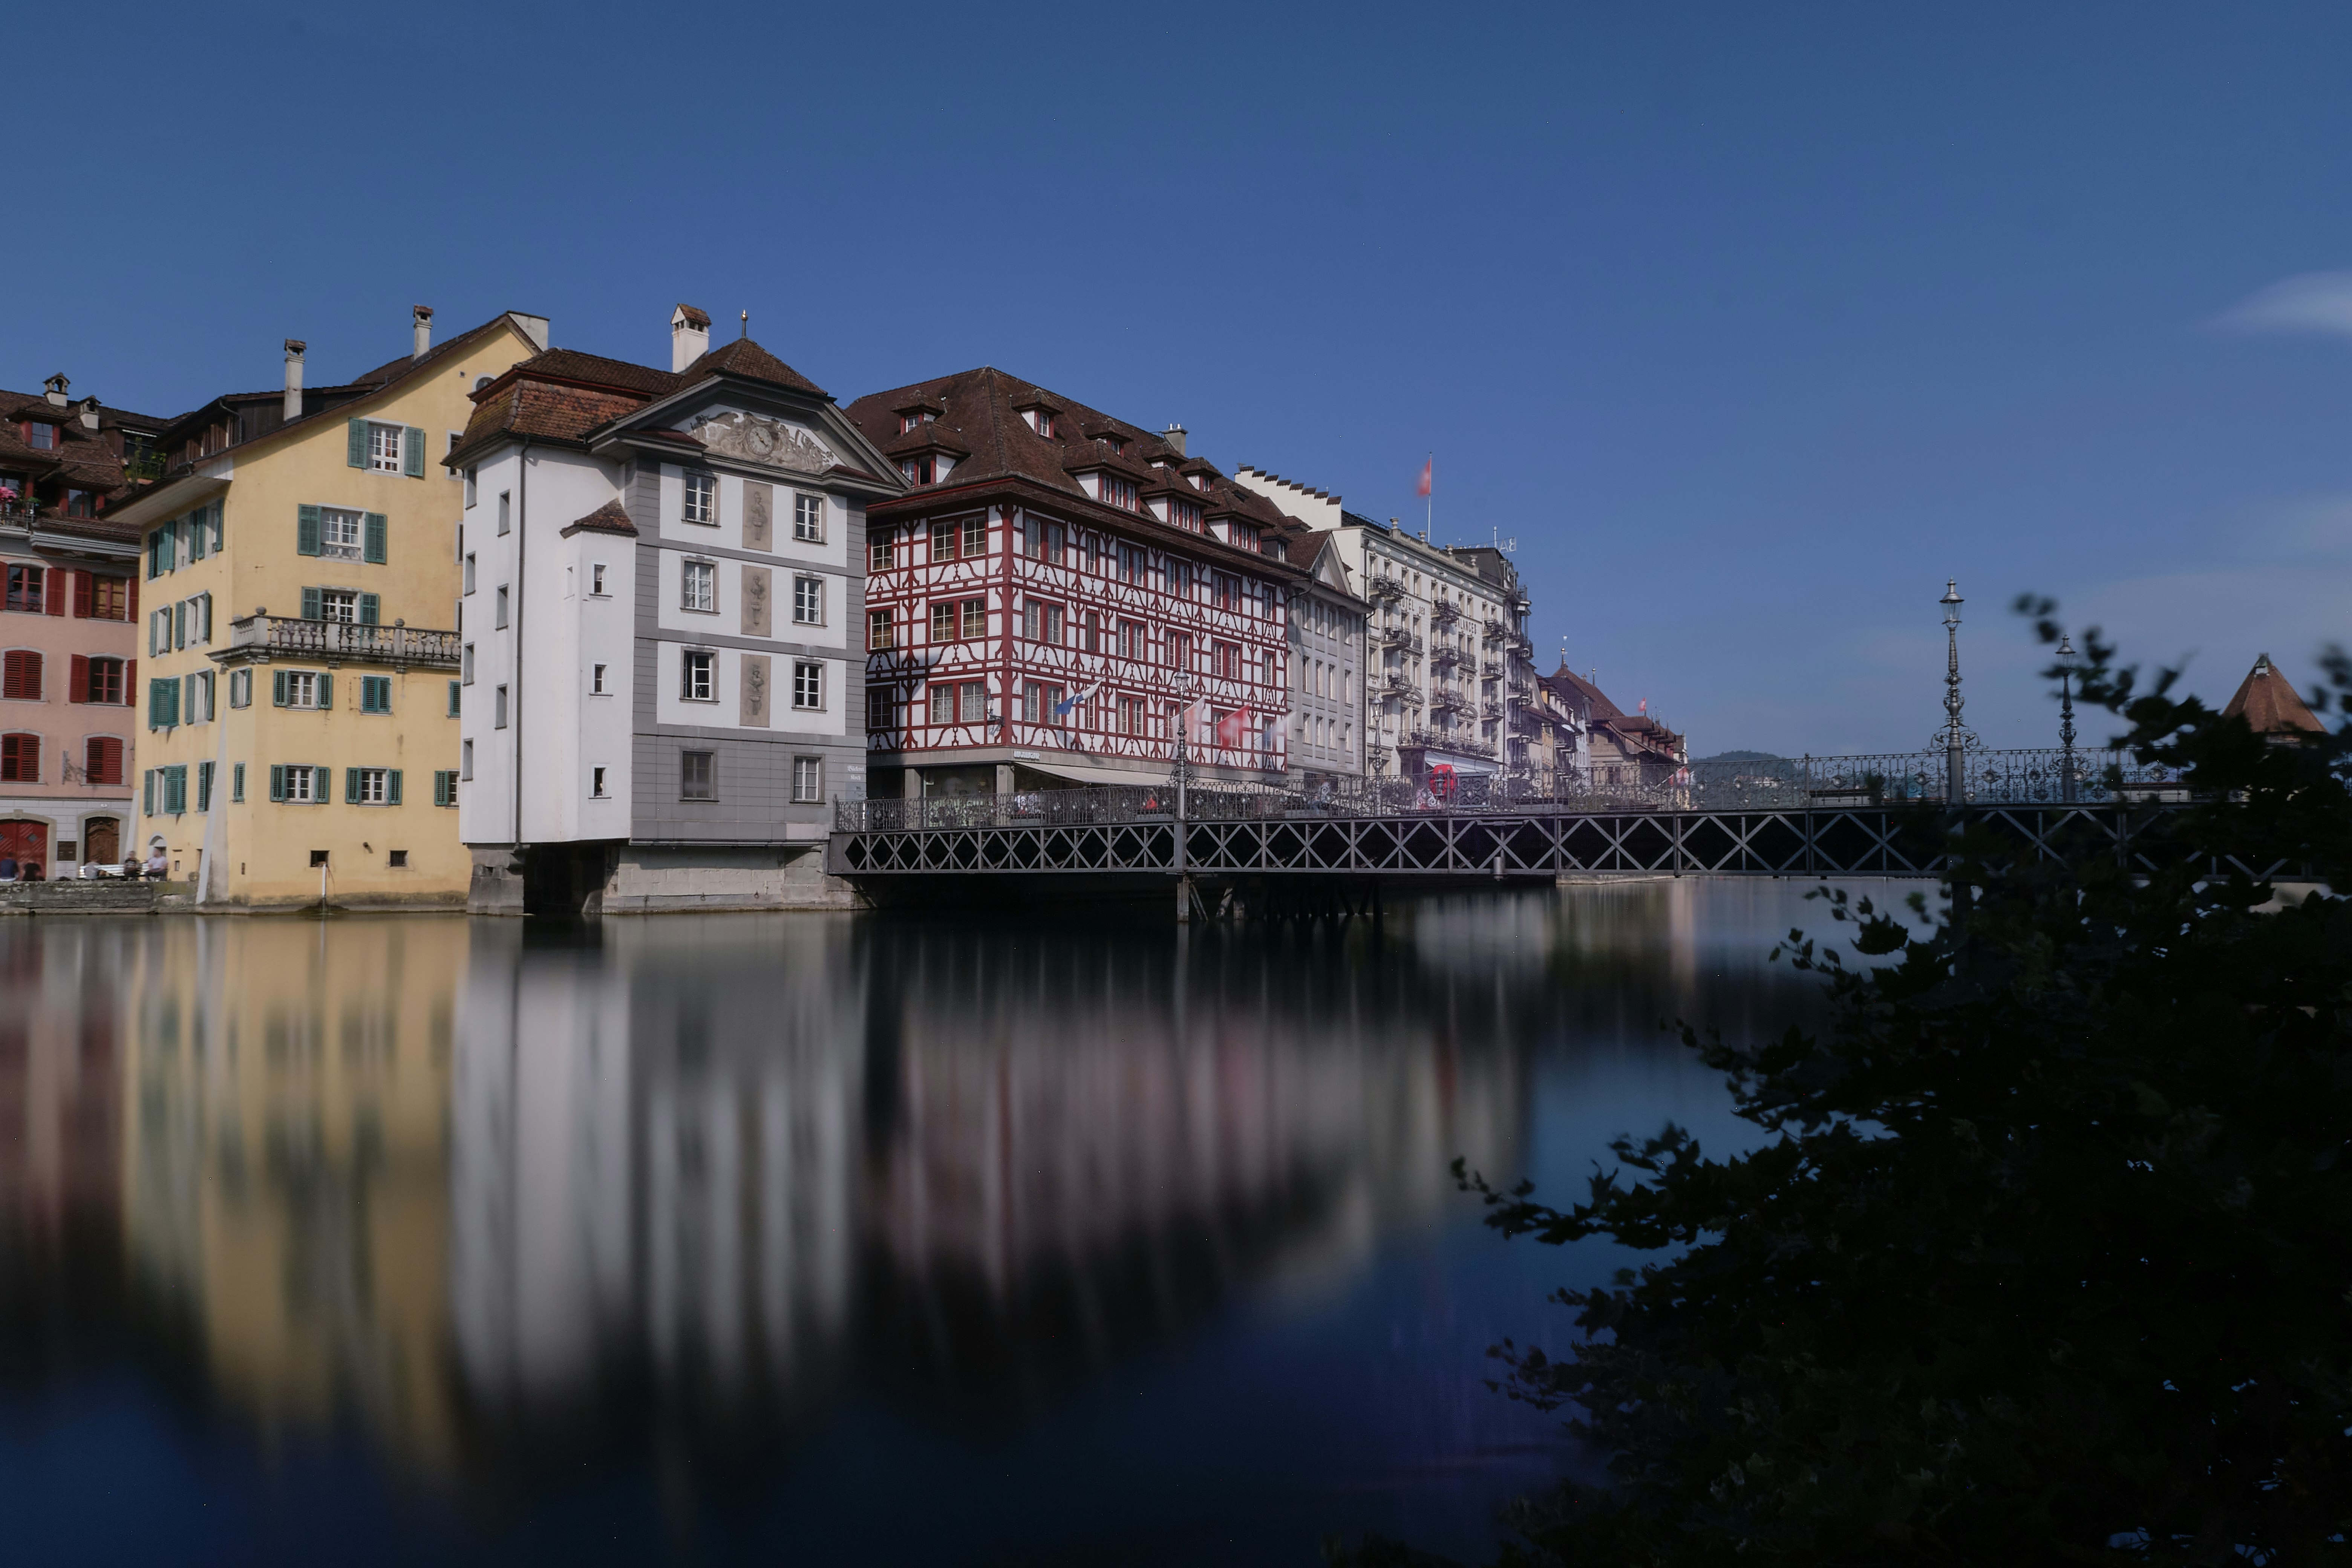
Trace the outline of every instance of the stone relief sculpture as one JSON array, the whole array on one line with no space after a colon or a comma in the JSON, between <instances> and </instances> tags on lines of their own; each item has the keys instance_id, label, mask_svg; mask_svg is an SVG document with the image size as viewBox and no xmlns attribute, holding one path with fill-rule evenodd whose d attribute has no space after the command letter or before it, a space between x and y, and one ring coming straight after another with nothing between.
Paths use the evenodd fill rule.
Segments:
<instances>
[{"instance_id":1,"label":"stone relief sculpture","mask_svg":"<svg viewBox=\"0 0 2352 1568\"><path fill-rule=\"evenodd\" d=\"M765 637L772 635L771 610L772 574L770 569L746 565L741 574L742 630L745 635Z\"/></svg>"},{"instance_id":2,"label":"stone relief sculpture","mask_svg":"<svg viewBox=\"0 0 2352 1568\"><path fill-rule=\"evenodd\" d=\"M743 677L740 704L740 723L745 727L770 727L768 699L771 659L766 656L745 656L743 662Z\"/></svg>"},{"instance_id":3,"label":"stone relief sculpture","mask_svg":"<svg viewBox=\"0 0 2352 1568\"><path fill-rule=\"evenodd\" d=\"M692 426L688 432L713 452L797 473L821 474L835 465L837 458L820 442L801 428L740 411L710 417Z\"/></svg>"}]
</instances>

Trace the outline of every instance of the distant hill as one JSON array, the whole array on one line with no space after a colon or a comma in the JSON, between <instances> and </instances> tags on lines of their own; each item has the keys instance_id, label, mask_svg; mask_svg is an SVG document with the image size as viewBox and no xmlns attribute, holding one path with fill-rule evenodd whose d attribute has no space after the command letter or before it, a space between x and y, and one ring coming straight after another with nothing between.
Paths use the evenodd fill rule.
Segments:
<instances>
[{"instance_id":1,"label":"distant hill","mask_svg":"<svg viewBox=\"0 0 2352 1568\"><path fill-rule=\"evenodd\" d=\"M1774 754L1750 750L1732 750L1704 758L1694 759L1694 765L1700 763L1739 763L1780 762L1785 760Z\"/></svg>"}]
</instances>

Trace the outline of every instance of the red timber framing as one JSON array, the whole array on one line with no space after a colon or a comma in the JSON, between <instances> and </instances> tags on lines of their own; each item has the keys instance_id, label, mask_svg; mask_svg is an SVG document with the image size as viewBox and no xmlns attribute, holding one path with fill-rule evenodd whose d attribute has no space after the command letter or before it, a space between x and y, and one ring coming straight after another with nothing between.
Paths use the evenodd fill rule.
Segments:
<instances>
[{"instance_id":1,"label":"red timber framing","mask_svg":"<svg viewBox=\"0 0 2352 1568\"><path fill-rule=\"evenodd\" d=\"M1187 754L1213 779L1278 782L1286 765L1287 600L1307 582L1306 526L1185 450L1181 429L1153 435L987 367L861 398L845 410L914 488L867 510L868 777L899 767L925 770L919 795L940 769L995 765L994 789L1010 763L1092 782L1124 773L1143 784L1164 777L1175 755L1177 714L1197 708Z\"/></svg>"}]
</instances>

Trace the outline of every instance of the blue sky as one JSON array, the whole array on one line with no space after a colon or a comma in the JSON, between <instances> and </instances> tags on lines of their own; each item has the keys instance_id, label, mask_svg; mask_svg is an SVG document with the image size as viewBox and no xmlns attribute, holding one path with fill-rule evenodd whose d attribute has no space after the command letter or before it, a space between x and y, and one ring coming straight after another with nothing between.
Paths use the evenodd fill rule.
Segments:
<instances>
[{"instance_id":1,"label":"blue sky","mask_svg":"<svg viewBox=\"0 0 2352 1568\"><path fill-rule=\"evenodd\" d=\"M1412 517L1422 456L1436 451L1436 539L1517 538L1538 645L1690 731L1696 750L1843 751L1915 746L1939 722L1943 580L1968 595L1969 718L1992 745L2046 743L2055 721L2009 599L2034 589L2223 697L2263 649L2302 678L2352 603L2352 10L2318 6L1732 5L1160 7L410 6L395 10L235 4L12 16L19 155L56 159L57 179L20 177L0 384L28 389L57 369L110 403L168 415L224 389L275 385L282 337L308 339L314 381L403 353L414 301L453 331L509 306L550 316L560 345L657 361L676 300L734 321L841 398L988 362L1139 423L1186 423L1197 451L1339 490L1355 510Z\"/></svg>"}]
</instances>

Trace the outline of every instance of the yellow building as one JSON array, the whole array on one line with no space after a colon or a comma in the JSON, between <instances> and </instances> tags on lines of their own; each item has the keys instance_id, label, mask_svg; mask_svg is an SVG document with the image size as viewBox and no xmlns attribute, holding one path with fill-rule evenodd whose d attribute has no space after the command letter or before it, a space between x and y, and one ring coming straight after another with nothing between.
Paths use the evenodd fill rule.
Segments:
<instances>
[{"instance_id":1,"label":"yellow building","mask_svg":"<svg viewBox=\"0 0 2352 1568\"><path fill-rule=\"evenodd\" d=\"M145 858L160 842L175 880L191 881L207 907L462 907L471 862L457 834L460 641L455 626L461 584L456 545L463 483L440 464L470 417L473 390L547 345L546 320L508 312L437 347L430 344L430 310L416 308L413 353L341 385L304 387L304 343L288 340L283 392L226 395L181 417L159 439L167 478L109 516L142 530L138 831L123 852Z\"/></svg>"}]
</instances>

